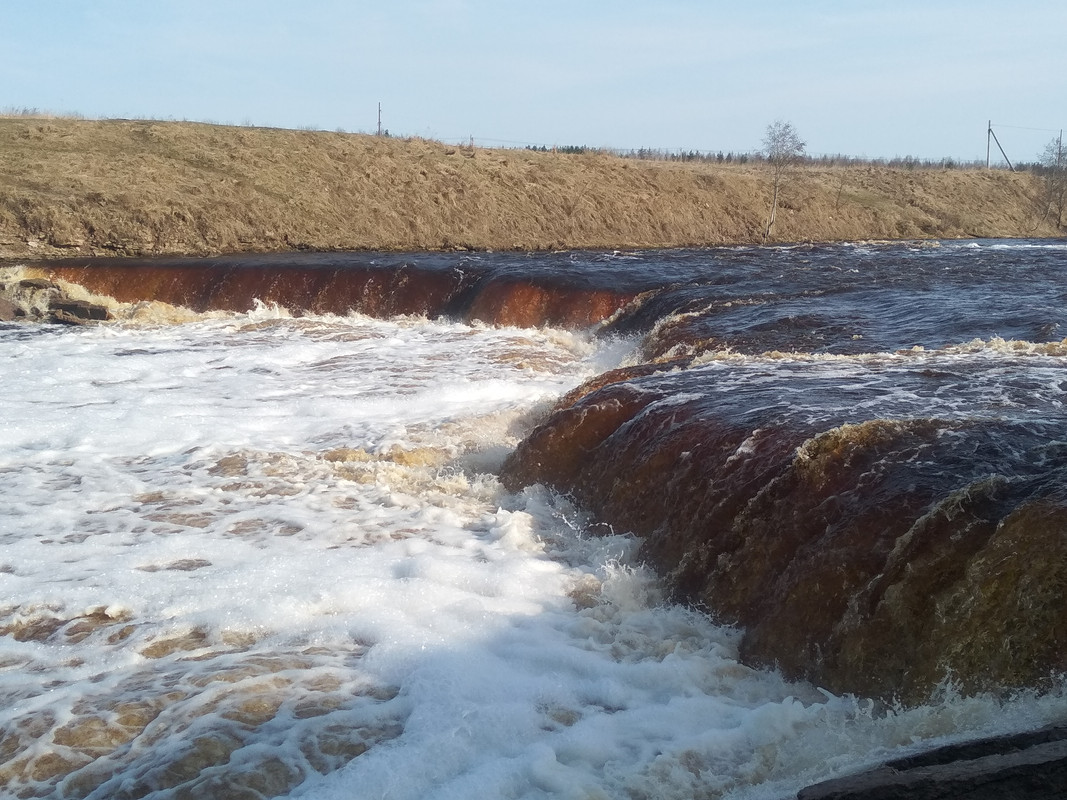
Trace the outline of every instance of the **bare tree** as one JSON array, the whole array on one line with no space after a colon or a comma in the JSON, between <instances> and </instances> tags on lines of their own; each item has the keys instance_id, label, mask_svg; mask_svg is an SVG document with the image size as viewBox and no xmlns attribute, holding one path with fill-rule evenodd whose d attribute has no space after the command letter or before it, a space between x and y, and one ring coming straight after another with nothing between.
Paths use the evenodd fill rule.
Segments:
<instances>
[{"instance_id":1,"label":"bare tree","mask_svg":"<svg viewBox=\"0 0 1067 800\"><path fill-rule=\"evenodd\" d=\"M779 120L768 126L763 142L763 153L772 171L773 191L769 219L763 234L763 244L767 242L774 224L781 186L789 171L798 164L803 156L806 144L799 136L792 124Z\"/></svg>"},{"instance_id":2,"label":"bare tree","mask_svg":"<svg viewBox=\"0 0 1067 800\"><path fill-rule=\"evenodd\" d=\"M1047 144L1039 161L1042 178L1044 183L1045 193L1044 201L1045 209L1043 221L1048 219L1051 214L1055 212L1057 227L1062 227L1065 207L1067 203L1067 152L1063 149L1062 134L1057 138L1052 140Z\"/></svg>"}]
</instances>

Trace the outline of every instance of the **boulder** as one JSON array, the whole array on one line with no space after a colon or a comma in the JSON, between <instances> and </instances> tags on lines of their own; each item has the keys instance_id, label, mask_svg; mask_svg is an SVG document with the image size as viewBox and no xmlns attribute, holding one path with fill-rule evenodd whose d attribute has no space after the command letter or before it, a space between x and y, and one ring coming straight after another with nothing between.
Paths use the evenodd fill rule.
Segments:
<instances>
[{"instance_id":1,"label":"boulder","mask_svg":"<svg viewBox=\"0 0 1067 800\"><path fill-rule=\"evenodd\" d=\"M49 304L53 322L65 324L79 325L97 321L104 321L112 319L110 312L106 306L92 303L82 300L77 300L65 297L56 297Z\"/></svg>"},{"instance_id":2,"label":"boulder","mask_svg":"<svg viewBox=\"0 0 1067 800\"><path fill-rule=\"evenodd\" d=\"M798 792L797 800L1060 800L1067 796L1067 727L1054 727L1026 733L992 738L943 747L916 756L895 760L869 771L824 782Z\"/></svg>"},{"instance_id":3,"label":"boulder","mask_svg":"<svg viewBox=\"0 0 1067 800\"><path fill-rule=\"evenodd\" d=\"M19 312L20 310L14 303L0 296L0 322L6 322L14 320L20 316Z\"/></svg>"}]
</instances>

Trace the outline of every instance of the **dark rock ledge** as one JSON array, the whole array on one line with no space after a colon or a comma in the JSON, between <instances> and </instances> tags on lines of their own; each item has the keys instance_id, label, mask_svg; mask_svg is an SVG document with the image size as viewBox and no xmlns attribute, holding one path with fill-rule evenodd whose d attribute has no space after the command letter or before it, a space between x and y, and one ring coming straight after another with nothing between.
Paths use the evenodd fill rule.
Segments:
<instances>
[{"instance_id":1,"label":"dark rock ledge","mask_svg":"<svg viewBox=\"0 0 1067 800\"><path fill-rule=\"evenodd\" d=\"M913 756L895 760L869 771L824 782L798 792L797 800L1061 800L1067 797L1067 726L1057 726L1020 734L1008 735L947 746Z\"/></svg>"},{"instance_id":2,"label":"dark rock ledge","mask_svg":"<svg viewBox=\"0 0 1067 800\"><path fill-rule=\"evenodd\" d=\"M52 321L64 324L81 325L94 321L106 321L112 319L111 315L107 307L82 300L76 300L58 296L50 301L49 308L52 313Z\"/></svg>"},{"instance_id":3,"label":"dark rock ledge","mask_svg":"<svg viewBox=\"0 0 1067 800\"><path fill-rule=\"evenodd\" d=\"M0 322L42 322L72 325L84 325L113 319L112 315L106 306L68 296L58 284L44 278L29 278L5 283L0 282Z\"/></svg>"}]
</instances>

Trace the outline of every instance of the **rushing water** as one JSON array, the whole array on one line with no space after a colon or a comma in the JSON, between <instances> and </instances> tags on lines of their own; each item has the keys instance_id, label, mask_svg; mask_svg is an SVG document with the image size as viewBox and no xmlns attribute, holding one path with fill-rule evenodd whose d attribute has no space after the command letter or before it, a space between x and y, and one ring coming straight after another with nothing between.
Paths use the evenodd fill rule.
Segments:
<instances>
[{"instance_id":1,"label":"rushing water","mask_svg":"<svg viewBox=\"0 0 1067 800\"><path fill-rule=\"evenodd\" d=\"M783 798L810 783L946 739L1023 728L1067 718L1065 694L959 697L949 685L926 705L906 709L826 692L737 662L738 632L664 600L655 576L633 559L637 542L624 531L604 531L566 501L537 486L509 495L494 476L502 460L545 408L581 381L630 359L687 348L703 352L704 366L679 377L679 394L696 392L702 368L721 372L716 403L782 403L759 388L771 379L855 404L852 388L863 384L879 415L922 404L941 415L978 402L986 413L1017 413L1025 423L1064 425L1067 246L987 242L938 247L880 246L624 254L486 255L461 259L459 267L646 294L599 332L499 326L424 317L374 319L357 314L292 316L280 306L196 313L143 304L116 306L117 322L88 328L0 324L0 494L0 792L16 797L601 798ZM455 257L425 256L429 268L457 269Z\"/></svg>"}]
</instances>

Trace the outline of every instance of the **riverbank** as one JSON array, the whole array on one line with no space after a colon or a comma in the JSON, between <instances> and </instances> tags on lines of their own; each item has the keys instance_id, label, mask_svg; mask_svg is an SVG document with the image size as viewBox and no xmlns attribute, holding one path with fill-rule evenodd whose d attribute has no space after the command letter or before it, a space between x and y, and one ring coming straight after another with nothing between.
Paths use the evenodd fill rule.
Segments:
<instances>
[{"instance_id":1,"label":"riverbank","mask_svg":"<svg viewBox=\"0 0 1067 800\"><path fill-rule=\"evenodd\" d=\"M649 248L753 243L760 240L770 204L769 175L757 165L656 162L593 153L575 154L459 147L432 141L339 133L149 121L1 118L0 123L0 259L34 259L88 255L201 254L298 250L519 250ZM1035 211L1040 188L1034 176L997 170L855 167L803 167L785 185L773 236L776 241L840 241L874 239L1044 237L1060 234Z\"/></svg>"}]
</instances>

